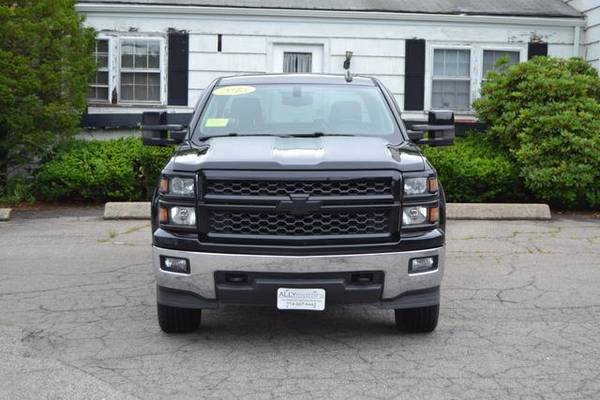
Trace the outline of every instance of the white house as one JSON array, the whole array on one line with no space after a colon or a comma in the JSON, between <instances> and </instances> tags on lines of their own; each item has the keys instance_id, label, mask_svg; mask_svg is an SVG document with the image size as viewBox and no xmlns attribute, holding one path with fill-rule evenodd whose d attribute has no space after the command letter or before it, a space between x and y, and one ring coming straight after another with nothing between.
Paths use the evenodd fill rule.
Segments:
<instances>
[{"instance_id":1,"label":"white house","mask_svg":"<svg viewBox=\"0 0 600 400\"><path fill-rule=\"evenodd\" d=\"M183 0L78 0L77 9L87 17L86 23L98 31L96 57L101 67L90 90L89 110L83 121L84 126L104 129L131 128L140 123L142 111L160 108L169 110L169 122L186 122L203 89L215 78L228 75L279 72L311 72L342 73L346 51L353 52L351 71L378 77L395 95L408 121L424 120L428 109L440 108L456 110L458 122L474 122L470 104L478 95L484 74L495 66L495 60L507 56L514 64L537 55L568 57L586 56L598 65L599 25L586 27L586 16L572 6L584 5L581 10L597 18L600 11L600 0L555 0Z\"/></svg>"},{"instance_id":2,"label":"white house","mask_svg":"<svg viewBox=\"0 0 600 400\"><path fill-rule=\"evenodd\" d=\"M580 11L586 16L587 23L584 32L584 38L583 42L585 47L582 56L594 66L595 68L600 70L600 0L564 0L567 4Z\"/></svg>"}]
</instances>

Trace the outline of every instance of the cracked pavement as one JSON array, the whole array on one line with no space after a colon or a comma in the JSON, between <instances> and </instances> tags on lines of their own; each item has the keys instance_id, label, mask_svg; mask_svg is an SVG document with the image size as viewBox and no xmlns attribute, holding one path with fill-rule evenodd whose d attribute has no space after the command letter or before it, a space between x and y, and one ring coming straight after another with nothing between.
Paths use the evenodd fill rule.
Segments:
<instances>
[{"instance_id":1,"label":"cracked pavement","mask_svg":"<svg viewBox=\"0 0 600 400\"><path fill-rule=\"evenodd\" d=\"M546 222L518 221L451 221L449 225L447 270L443 286L439 328L431 335L408 335L395 332L392 312L369 307L331 307L322 313L287 313L265 308L228 307L204 312L202 329L191 335L163 335L156 322L154 280L151 272L150 225L143 221L102 221L100 209L47 212L15 213L13 221L0 223L0 399L304 399L309 398L346 399L600 399L600 220L568 215Z\"/></svg>"}]
</instances>

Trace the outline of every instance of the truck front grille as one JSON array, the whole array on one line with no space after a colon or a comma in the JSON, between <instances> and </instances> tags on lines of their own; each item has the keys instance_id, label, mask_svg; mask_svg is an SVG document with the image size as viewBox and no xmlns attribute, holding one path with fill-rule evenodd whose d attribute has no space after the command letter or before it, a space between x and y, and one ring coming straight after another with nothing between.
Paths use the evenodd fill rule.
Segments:
<instances>
[{"instance_id":1,"label":"truck front grille","mask_svg":"<svg viewBox=\"0 0 600 400\"><path fill-rule=\"evenodd\" d=\"M372 180L338 181L259 181L255 180L243 181L231 181L221 180L208 182L206 191L208 194L242 196L287 196L290 194L305 194L313 196L348 196L381 195L390 195L392 191L391 179L376 179Z\"/></svg>"},{"instance_id":2,"label":"truck front grille","mask_svg":"<svg viewBox=\"0 0 600 400\"><path fill-rule=\"evenodd\" d=\"M262 235L277 236L343 235L374 234L389 233L390 229L389 211L326 212L317 214L297 215L262 212L242 212L214 211L210 213L209 222L212 232L220 234Z\"/></svg>"},{"instance_id":3,"label":"truck front grille","mask_svg":"<svg viewBox=\"0 0 600 400\"><path fill-rule=\"evenodd\" d=\"M199 235L200 242L246 246L328 246L361 244L388 243L399 240L400 192L401 177L399 173L391 171L205 171L199 179L202 183L198 207Z\"/></svg>"}]
</instances>

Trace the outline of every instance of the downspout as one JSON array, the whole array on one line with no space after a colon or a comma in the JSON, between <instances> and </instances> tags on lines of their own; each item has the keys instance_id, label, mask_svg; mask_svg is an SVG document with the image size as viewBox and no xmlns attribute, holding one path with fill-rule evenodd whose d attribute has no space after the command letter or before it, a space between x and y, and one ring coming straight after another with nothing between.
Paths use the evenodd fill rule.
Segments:
<instances>
[{"instance_id":1,"label":"downspout","mask_svg":"<svg viewBox=\"0 0 600 400\"><path fill-rule=\"evenodd\" d=\"M573 57L580 57L580 53L581 27L579 26L575 26L574 29L574 40Z\"/></svg>"}]
</instances>

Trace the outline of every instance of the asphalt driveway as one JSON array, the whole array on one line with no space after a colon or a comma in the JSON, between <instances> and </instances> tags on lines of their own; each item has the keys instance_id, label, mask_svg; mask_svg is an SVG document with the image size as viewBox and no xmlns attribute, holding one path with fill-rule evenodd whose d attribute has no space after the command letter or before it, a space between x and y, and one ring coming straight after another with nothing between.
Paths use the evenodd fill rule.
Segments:
<instances>
[{"instance_id":1,"label":"asphalt driveway","mask_svg":"<svg viewBox=\"0 0 600 400\"><path fill-rule=\"evenodd\" d=\"M549 222L499 222L451 221L449 228L448 267L442 290L441 322L432 335L403 335L395 332L392 312L366 307L335 307L320 313L285 313L272 310L231 307L203 313L203 328L191 335L167 336L157 326L155 312L155 289L150 264L150 232L147 222L103 222L98 209L34 213L16 213L12 222L0 223L0 399L207 399L218 398L269 399L359 399L600 399L600 220L563 216Z\"/></svg>"}]
</instances>

